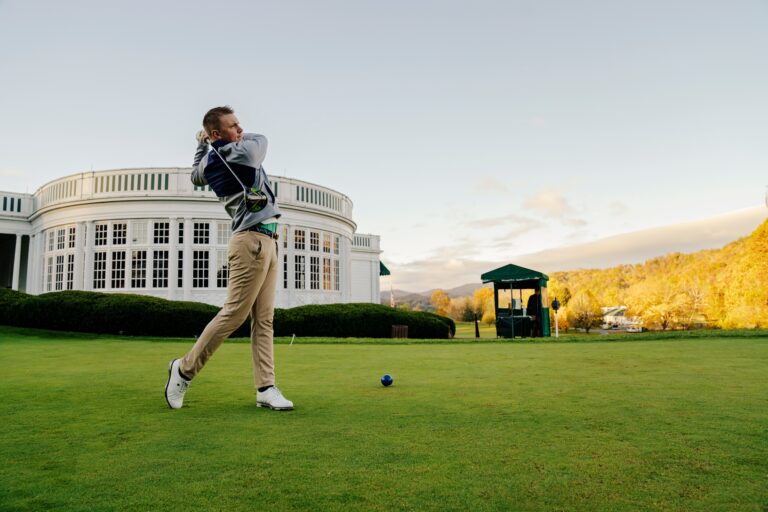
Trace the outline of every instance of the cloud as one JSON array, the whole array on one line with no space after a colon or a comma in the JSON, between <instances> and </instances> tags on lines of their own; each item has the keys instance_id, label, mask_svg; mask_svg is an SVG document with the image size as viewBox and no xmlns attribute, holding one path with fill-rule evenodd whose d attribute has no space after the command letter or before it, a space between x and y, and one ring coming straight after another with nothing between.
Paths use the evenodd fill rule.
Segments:
<instances>
[{"instance_id":1,"label":"cloud","mask_svg":"<svg viewBox=\"0 0 768 512\"><path fill-rule=\"evenodd\" d=\"M497 262L487 261L478 261L462 258L457 258L448 260L432 259L426 259L400 264L388 265L392 273L391 277L394 288L417 293L436 288L442 288L446 289L470 283L481 285L480 275L490 270L497 268L502 265Z\"/></svg>"},{"instance_id":2,"label":"cloud","mask_svg":"<svg viewBox=\"0 0 768 512\"><path fill-rule=\"evenodd\" d=\"M548 217L555 218L562 218L568 214L573 212L573 208L569 204L566 198L560 192L547 189L525 199L524 208L540 212Z\"/></svg>"},{"instance_id":3,"label":"cloud","mask_svg":"<svg viewBox=\"0 0 768 512\"><path fill-rule=\"evenodd\" d=\"M575 228L583 228L588 225L587 221L577 218L565 218L561 221L564 225Z\"/></svg>"},{"instance_id":4,"label":"cloud","mask_svg":"<svg viewBox=\"0 0 768 512\"><path fill-rule=\"evenodd\" d=\"M604 268L624 264L640 263L654 257L662 256L674 252L689 253L711 248L718 248L749 234L762 222L766 220L766 209L758 207L732 212L728 214L701 220L649 229L618 235L585 243L555 248L517 257L515 263L546 272L562 271L583 268Z\"/></svg>"},{"instance_id":5,"label":"cloud","mask_svg":"<svg viewBox=\"0 0 768 512\"><path fill-rule=\"evenodd\" d=\"M478 178L477 183L474 188L478 191L488 193L508 193L509 191L507 184L496 178L491 176L482 176Z\"/></svg>"},{"instance_id":6,"label":"cloud","mask_svg":"<svg viewBox=\"0 0 768 512\"><path fill-rule=\"evenodd\" d=\"M512 227L511 236L518 236L543 227L546 225L540 220L515 214L499 216L481 218L477 219L465 220L460 223L462 226L469 227L478 230L486 230L495 228Z\"/></svg>"},{"instance_id":7,"label":"cloud","mask_svg":"<svg viewBox=\"0 0 768 512\"><path fill-rule=\"evenodd\" d=\"M617 201L612 201L608 206L609 210L609 214L613 217L624 215L628 210L627 205L621 202Z\"/></svg>"},{"instance_id":8,"label":"cloud","mask_svg":"<svg viewBox=\"0 0 768 512\"><path fill-rule=\"evenodd\" d=\"M429 258L397 264L388 262L387 266L392 270L392 281L395 288L416 292L439 288L446 289L467 284L481 284L480 274L510 263L549 273L580 268L603 268L624 264L639 263L651 258L675 252L692 252L709 248L718 248L749 234L766 219L766 209L760 206L702 220L633 232L584 243L560 247L534 253L516 256L506 260L473 260L469 254L460 255L462 246L466 251L471 240L438 249Z\"/></svg>"},{"instance_id":9,"label":"cloud","mask_svg":"<svg viewBox=\"0 0 768 512\"><path fill-rule=\"evenodd\" d=\"M446 261L459 260L479 254L482 248L480 244L476 240L468 238L463 238L449 245L441 246L436 248L431 251L428 257L431 259L437 259L444 262Z\"/></svg>"}]
</instances>

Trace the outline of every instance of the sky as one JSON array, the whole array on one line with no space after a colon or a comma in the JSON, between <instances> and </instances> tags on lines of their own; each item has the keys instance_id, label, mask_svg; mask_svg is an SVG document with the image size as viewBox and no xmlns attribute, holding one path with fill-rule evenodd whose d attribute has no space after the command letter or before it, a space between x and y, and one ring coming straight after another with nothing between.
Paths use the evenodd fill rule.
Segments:
<instances>
[{"instance_id":1,"label":"sky","mask_svg":"<svg viewBox=\"0 0 768 512\"><path fill-rule=\"evenodd\" d=\"M50 180L82 171L138 167L190 166L202 117L211 106L232 104L246 131L266 134L271 143L264 166L268 173L305 180L338 190L352 198L359 232L381 235L382 260L393 271L391 286L411 291L460 285L479 278L479 267L523 261L536 268L534 254L560 253L556 271L583 264L567 256L573 249L634 232L653 238L653 230L672 225L701 226L704 220L730 218L735 212L754 211L755 225L731 237L744 236L767 216L764 204L768 175L768 2L764 0L706 1L388 1L260 1L216 3L192 1L64 2L0 0L0 190L31 193ZM658 251L695 249L714 242L704 235L699 246L676 247L674 237Z\"/></svg>"}]
</instances>

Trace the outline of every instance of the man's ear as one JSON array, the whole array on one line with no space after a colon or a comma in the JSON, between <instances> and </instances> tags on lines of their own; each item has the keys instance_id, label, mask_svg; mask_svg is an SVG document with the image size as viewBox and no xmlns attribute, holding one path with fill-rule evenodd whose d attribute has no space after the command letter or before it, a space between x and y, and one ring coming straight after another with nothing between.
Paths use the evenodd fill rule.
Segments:
<instances>
[{"instance_id":1,"label":"man's ear","mask_svg":"<svg viewBox=\"0 0 768 512\"><path fill-rule=\"evenodd\" d=\"M220 131L215 129L208 134L211 141L215 141L220 139L221 137Z\"/></svg>"}]
</instances>

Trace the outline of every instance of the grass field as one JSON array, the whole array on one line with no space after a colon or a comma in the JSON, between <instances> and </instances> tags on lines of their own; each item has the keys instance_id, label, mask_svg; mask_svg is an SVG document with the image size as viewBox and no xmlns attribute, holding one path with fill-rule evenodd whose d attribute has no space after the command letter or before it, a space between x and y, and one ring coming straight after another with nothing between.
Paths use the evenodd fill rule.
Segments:
<instances>
[{"instance_id":1,"label":"grass field","mask_svg":"<svg viewBox=\"0 0 768 512\"><path fill-rule=\"evenodd\" d=\"M475 338L475 326L474 322L456 322L456 330L455 337L460 338ZM480 334L480 338L496 338L496 329L495 325L489 325L481 323L478 323Z\"/></svg>"},{"instance_id":2,"label":"grass field","mask_svg":"<svg viewBox=\"0 0 768 512\"><path fill-rule=\"evenodd\" d=\"M737 510L768 511L768 337L753 337L625 341L620 343L470 343L395 345L373 344L277 344L278 383L297 408L283 414L255 407L248 344L225 343L190 388L183 410L168 410L162 395L168 360L183 353L192 343L56 334L0 327L0 418L0 509L5 510L474 510ZM384 389L377 380L384 372L394 375L395 385Z\"/></svg>"}]
</instances>

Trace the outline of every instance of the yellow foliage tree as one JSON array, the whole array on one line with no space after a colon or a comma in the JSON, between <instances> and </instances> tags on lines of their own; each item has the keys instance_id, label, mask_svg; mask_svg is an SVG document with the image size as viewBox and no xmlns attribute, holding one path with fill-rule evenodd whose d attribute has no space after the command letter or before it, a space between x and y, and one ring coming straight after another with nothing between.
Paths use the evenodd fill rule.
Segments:
<instances>
[{"instance_id":1,"label":"yellow foliage tree","mask_svg":"<svg viewBox=\"0 0 768 512\"><path fill-rule=\"evenodd\" d=\"M495 311L491 310L488 310L483 313L482 319L481 321L489 326L494 324L496 320L496 318Z\"/></svg>"},{"instance_id":2,"label":"yellow foliage tree","mask_svg":"<svg viewBox=\"0 0 768 512\"><path fill-rule=\"evenodd\" d=\"M475 290L473 294L472 301L473 308L476 314L480 317L482 322L491 325L496 321L494 298L494 292L492 288L482 287Z\"/></svg>"},{"instance_id":3,"label":"yellow foliage tree","mask_svg":"<svg viewBox=\"0 0 768 512\"><path fill-rule=\"evenodd\" d=\"M431 297L430 301L432 305L435 309L435 313L443 316L447 316L450 306L451 300L444 290L439 289L434 291Z\"/></svg>"},{"instance_id":4,"label":"yellow foliage tree","mask_svg":"<svg viewBox=\"0 0 768 512\"><path fill-rule=\"evenodd\" d=\"M600 325L603 317L601 308L595 296L589 291L584 290L577 293L570 299L567 314L568 325L578 328L583 328L588 333L591 328L596 327Z\"/></svg>"}]
</instances>

